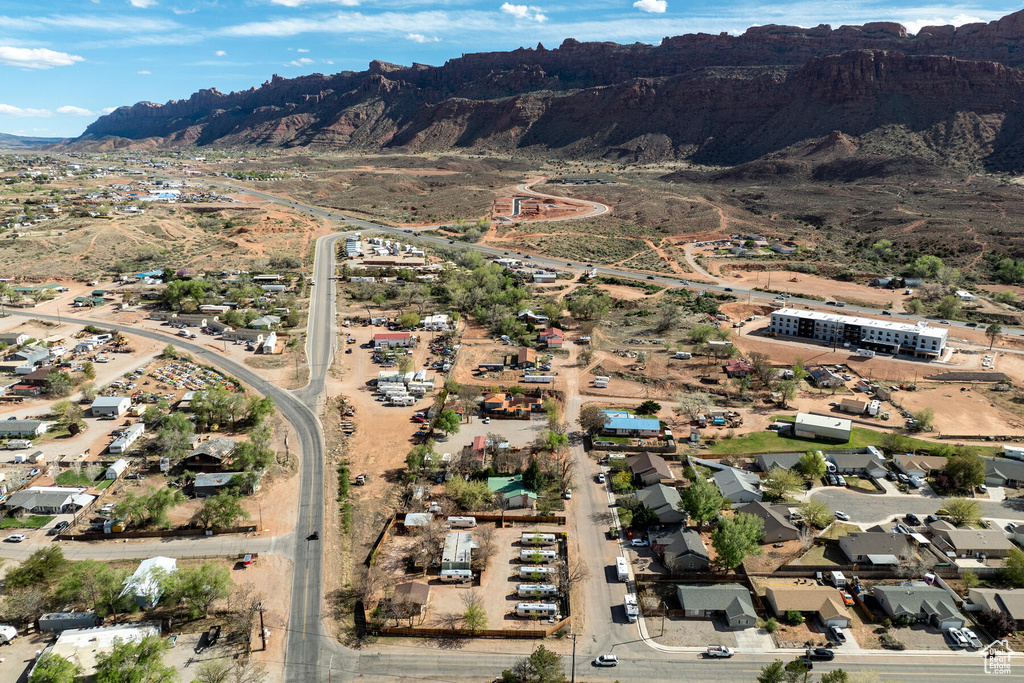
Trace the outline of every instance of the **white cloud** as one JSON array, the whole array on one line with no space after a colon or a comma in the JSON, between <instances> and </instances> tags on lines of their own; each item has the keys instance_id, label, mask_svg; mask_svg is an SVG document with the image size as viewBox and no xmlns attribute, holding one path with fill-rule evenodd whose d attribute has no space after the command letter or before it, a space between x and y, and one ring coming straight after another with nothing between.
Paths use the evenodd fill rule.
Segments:
<instances>
[{"instance_id":1,"label":"white cloud","mask_svg":"<svg viewBox=\"0 0 1024 683\"><path fill-rule=\"evenodd\" d=\"M650 13L665 13L667 9L667 0L636 0L632 6L642 11Z\"/></svg>"},{"instance_id":2,"label":"white cloud","mask_svg":"<svg viewBox=\"0 0 1024 683\"><path fill-rule=\"evenodd\" d=\"M426 36L422 34L414 33L410 33L406 35L407 39L418 43L422 43L439 42L442 40L438 37L434 36Z\"/></svg>"},{"instance_id":3,"label":"white cloud","mask_svg":"<svg viewBox=\"0 0 1024 683\"><path fill-rule=\"evenodd\" d=\"M310 50L305 48L298 48L295 50L299 53L306 53L310 52Z\"/></svg>"},{"instance_id":4,"label":"white cloud","mask_svg":"<svg viewBox=\"0 0 1024 683\"><path fill-rule=\"evenodd\" d=\"M46 109L41 109L23 108L6 104L0 104L0 117L47 117L52 116L52 112Z\"/></svg>"},{"instance_id":5,"label":"white cloud","mask_svg":"<svg viewBox=\"0 0 1024 683\"><path fill-rule=\"evenodd\" d=\"M70 105L66 105L58 108L56 113L77 116L95 116L94 112L84 108Z\"/></svg>"},{"instance_id":6,"label":"white cloud","mask_svg":"<svg viewBox=\"0 0 1024 683\"><path fill-rule=\"evenodd\" d=\"M286 65L290 66L301 67L310 65L314 63L314 60L304 57L287 63Z\"/></svg>"},{"instance_id":7,"label":"white cloud","mask_svg":"<svg viewBox=\"0 0 1024 683\"><path fill-rule=\"evenodd\" d=\"M328 3L351 7L358 6L361 0L271 0L272 4L280 5L288 7L297 7L308 4L323 4Z\"/></svg>"},{"instance_id":8,"label":"white cloud","mask_svg":"<svg viewBox=\"0 0 1024 683\"><path fill-rule=\"evenodd\" d=\"M157 0L128 0L128 2L132 7L144 9L157 5Z\"/></svg>"},{"instance_id":9,"label":"white cloud","mask_svg":"<svg viewBox=\"0 0 1024 683\"><path fill-rule=\"evenodd\" d=\"M151 71L147 70L140 70L136 72L139 75L151 75Z\"/></svg>"},{"instance_id":10,"label":"white cloud","mask_svg":"<svg viewBox=\"0 0 1024 683\"><path fill-rule=\"evenodd\" d=\"M57 66L67 66L85 60L82 57L43 48L25 48L6 46L0 46L0 63L26 68L39 69L47 69Z\"/></svg>"},{"instance_id":11,"label":"white cloud","mask_svg":"<svg viewBox=\"0 0 1024 683\"><path fill-rule=\"evenodd\" d=\"M957 26L965 24L983 22L981 18L960 13L951 17L948 16L939 18L923 19L919 19L901 22L907 29L909 33L916 34L925 26L939 26L951 24Z\"/></svg>"},{"instance_id":12,"label":"white cloud","mask_svg":"<svg viewBox=\"0 0 1024 683\"><path fill-rule=\"evenodd\" d=\"M531 19L538 22L543 22L548 19L537 7L522 5L515 5L505 2L501 5L500 10L519 19Z\"/></svg>"},{"instance_id":13,"label":"white cloud","mask_svg":"<svg viewBox=\"0 0 1024 683\"><path fill-rule=\"evenodd\" d=\"M214 52L215 56L222 57L227 55L226 51L222 50L218 50Z\"/></svg>"},{"instance_id":14,"label":"white cloud","mask_svg":"<svg viewBox=\"0 0 1024 683\"><path fill-rule=\"evenodd\" d=\"M118 108L116 107L105 107L99 110L100 115L101 114L108 114L116 110Z\"/></svg>"}]
</instances>

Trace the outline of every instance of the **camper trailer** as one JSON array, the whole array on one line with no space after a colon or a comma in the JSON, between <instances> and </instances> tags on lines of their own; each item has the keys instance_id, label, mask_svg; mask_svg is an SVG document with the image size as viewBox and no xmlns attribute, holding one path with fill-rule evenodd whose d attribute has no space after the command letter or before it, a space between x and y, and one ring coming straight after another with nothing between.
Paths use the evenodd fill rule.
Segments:
<instances>
[{"instance_id":1,"label":"camper trailer","mask_svg":"<svg viewBox=\"0 0 1024 683\"><path fill-rule=\"evenodd\" d=\"M517 616L531 618L554 618L558 616L558 606L553 603L517 603L515 611Z\"/></svg>"},{"instance_id":2,"label":"camper trailer","mask_svg":"<svg viewBox=\"0 0 1024 683\"><path fill-rule=\"evenodd\" d=\"M624 606L627 617L630 623L634 623L637 621L639 614L639 609L637 599L635 595L627 593L624 599Z\"/></svg>"},{"instance_id":3,"label":"camper trailer","mask_svg":"<svg viewBox=\"0 0 1024 683\"><path fill-rule=\"evenodd\" d=\"M556 538L554 534L538 533L522 533L520 542L523 546L541 546L554 545L556 542Z\"/></svg>"},{"instance_id":4,"label":"camper trailer","mask_svg":"<svg viewBox=\"0 0 1024 683\"><path fill-rule=\"evenodd\" d=\"M467 569L452 569L448 570L441 570L439 574L439 579L445 583L467 583L473 580L473 576L472 571Z\"/></svg>"},{"instance_id":5,"label":"camper trailer","mask_svg":"<svg viewBox=\"0 0 1024 683\"><path fill-rule=\"evenodd\" d=\"M557 571L556 568L541 566L524 566L519 569L520 579L535 580L543 576L551 576L555 575Z\"/></svg>"},{"instance_id":6,"label":"camper trailer","mask_svg":"<svg viewBox=\"0 0 1024 683\"><path fill-rule=\"evenodd\" d=\"M622 582L627 582L629 579L629 565L626 557L621 556L616 558L616 567L618 580Z\"/></svg>"},{"instance_id":7,"label":"camper trailer","mask_svg":"<svg viewBox=\"0 0 1024 683\"><path fill-rule=\"evenodd\" d=\"M477 521L475 517L469 516L453 516L447 518L447 524L452 528L472 528L477 526Z\"/></svg>"},{"instance_id":8,"label":"camper trailer","mask_svg":"<svg viewBox=\"0 0 1024 683\"><path fill-rule=\"evenodd\" d=\"M519 584L516 590L518 597L552 597L557 595L557 586L553 584Z\"/></svg>"},{"instance_id":9,"label":"camper trailer","mask_svg":"<svg viewBox=\"0 0 1024 683\"><path fill-rule=\"evenodd\" d=\"M525 562L540 562L545 563L554 561L558 558L555 550L535 549L524 549L520 551L520 561Z\"/></svg>"}]
</instances>

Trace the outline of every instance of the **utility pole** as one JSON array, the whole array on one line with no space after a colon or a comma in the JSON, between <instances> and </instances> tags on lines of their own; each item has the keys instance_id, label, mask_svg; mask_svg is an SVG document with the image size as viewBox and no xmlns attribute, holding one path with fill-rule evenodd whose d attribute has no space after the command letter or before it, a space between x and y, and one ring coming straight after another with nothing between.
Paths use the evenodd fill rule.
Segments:
<instances>
[{"instance_id":1,"label":"utility pole","mask_svg":"<svg viewBox=\"0 0 1024 683\"><path fill-rule=\"evenodd\" d=\"M572 670L571 679L572 683L575 683L576 679L576 647L577 633L572 633L573 641L572 664Z\"/></svg>"},{"instance_id":2,"label":"utility pole","mask_svg":"<svg viewBox=\"0 0 1024 683\"><path fill-rule=\"evenodd\" d=\"M266 632L264 624L264 606L262 601L258 604L258 609L260 616L260 633L262 645L262 651L266 651L267 647L266 638Z\"/></svg>"},{"instance_id":3,"label":"utility pole","mask_svg":"<svg viewBox=\"0 0 1024 683\"><path fill-rule=\"evenodd\" d=\"M329 683L331 683L332 674L333 658L334 655L332 653L329 663Z\"/></svg>"}]
</instances>

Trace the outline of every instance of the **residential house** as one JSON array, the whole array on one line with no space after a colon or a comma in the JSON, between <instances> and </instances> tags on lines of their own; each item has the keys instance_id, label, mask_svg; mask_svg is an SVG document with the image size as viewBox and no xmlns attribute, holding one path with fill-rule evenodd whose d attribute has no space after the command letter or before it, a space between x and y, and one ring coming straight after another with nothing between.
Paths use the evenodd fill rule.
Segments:
<instances>
[{"instance_id":1,"label":"residential house","mask_svg":"<svg viewBox=\"0 0 1024 683\"><path fill-rule=\"evenodd\" d=\"M449 316L446 314L435 314L424 317L421 324L424 330L433 331L446 331L449 326Z\"/></svg>"},{"instance_id":2,"label":"residential house","mask_svg":"<svg viewBox=\"0 0 1024 683\"><path fill-rule=\"evenodd\" d=\"M183 467L188 470L206 472L216 472L223 469L230 456L237 446L236 442L225 437L215 437L200 444L181 460Z\"/></svg>"},{"instance_id":3,"label":"residential house","mask_svg":"<svg viewBox=\"0 0 1024 683\"><path fill-rule=\"evenodd\" d=\"M429 601L430 593L430 587L426 582L412 581L395 586L392 596L389 600L390 607L388 611L389 615L398 618L412 619L423 614Z\"/></svg>"},{"instance_id":4,"label":"residential house","mask_svg":"<svg viewBox=\"0 0 1024 683\"><path fill-rule=\"evenodd\" d=\"M883 610L891 618L896 619L904 617L914 621L924 622L944 630L948 628L962 628L966 622L957 607L954 597L945 589L935 586L930 586L921 582L908 582L904 585L894 586L875 585L872 594Z\"/></svg>"},{"instance_id":5,"label":"residential house","mask_svg":"<svg viewBox=\"0 0 1024 683\"><path fill-rule=\"evenodd\" d=\"M997 458L983 458L986 470L985 474L987 486L1006 486L1016 488L1024 488L1024 462Z\"/></svg>"},{"instance_id":6,"label":"residential house","mask_svg":"<svg viewBox=\"0 0 1024 683\"><path fill-rule=\"evenodd\" d=\"M98 656L110 655L116 646L123 643L137 643L148 637L161 638L161 625L159 621L127 624L117 624L96 626L89 628L71 628L61 631L55 642L45 648L29 670L26 680L35 680L34 672L39 663L51 655L73 662L82 668L82 674L74 680L94 680Z\"/></svg>"},{"instance_id":7,"label":"residential house","mask_svg":"<svg viewBox=\"0 0 1024 683\"><path fill-rule=\"evenodd\" d=\"M674 475L663 457L645 452L627 458L627 463L635 478L639 480L643 486L649 486L661 483L674 481Z\"/></svg>"},{"instance_id":8,"label":"residential house","mask_svg":"<svg viewBox=\"0 0 1024 683\"><path fill-rule=\"evenodd\" d=\"M713 478L722 495L734 505L753 502L762 500L762 493L760 489L760 478L755 474L746 472L730 467L725 467L714 474Z\"/></svg>"},{"instance_id":9,"label":"residential house","mask_svg":"<svg viewBox=\"0 0 1024 683\"><path fill-rule=\"evenodd\" d=\"M509 477L488 477L487 482L488 488L495 494L501 494L510 509L532 509L536 506L537 494L524 486L522 475L516 475Z\"/></svg>"},{"instance_id":10,"label":"residential house","mask_svg":"<svg viewBox=\"0 0 1024 683\"><path fill-rule=\"evenodd\" d=\"M524 347L520 349L517 355L515 367L519 369L534 369L537 365L536 350Z\"/></svg>"},{"instance_id":11,"label":"residential house","mask_svg":"<svg viewBox=\"0 0 1024 683\"><path fill-rule=\"evenodd\" d=\"M931 524L929 528L932 533L936 548L943 552L948 551L953 552L958 558L973 557L999 558L1007 556L1015 546L1004 534L1001 530L966 528L958 528L943 519Z\"/></svg>"},{"instance_id":12,"label":"residential house","mask_svg":"<svg viewBox=\"0 0 1024 683\"><path fill-rule=\"evenodd\" d=\"M917 455L906 453L895 454L894 462L900 471L911 477L925 478L933 472L943 470L947 462L946 458L939 456L933 456Z\"/></svg>"},{"instance_id":13,"label":"residential house","mask_svg":"<svg viewBox=\"0 0 1024 683\"><path fill-rule=\"evenodd\" d=\"M773 252L785 255L789 255L797 253L799 247L795 243L789 242L778 242L771 244L770 248Z\"/></svg>"},{"instance_id":14,"label":"residential house","mask_svg":"<svg viewBox=\"0 0 1024 683\"><path fill-rule=\"evenodd\" d=\"M748 589L740 584L717 584L713 585L677 585L677 596L686 617L707 618L722 618L730 629L743 629L755 626L757 617Z\"/></svg>"},{"instance_id":15,"label":"residential house","mask_svg":"<svg viewBox=\"0 0 1024 683\"><path fill-rule=\"evenodd\" d=\"M390 333L378 333L373 336L373 342L374 348L396 348L400 347L404 348L416 346L411 333L407 332L392 332Z\"/></svg>"},{"instance_id":16,"label":"residential house","mask_svg":"<svg viewBox=\"0 0 1024 683\"><path fill-rule=\"evenodd\" d=\"M839 542L840 549L852 564L869 564L879 566L896 566L908 559L912 551L905 535L900 533L890 532L853 532L840 537Z\"/></svg>"},{"instance_id":17,"label":"residential house","mask_svg":"<svg viewBox=\"0 0 1024 683\"><path fill-rule=\"evenodd\" d=\"M53 369L52 367L43 367L34 370L28 374L22 375L19 379L19 384L29 386L41 388L45 386Z\"/></svg>"},{"instance_id":18,"label":"residential house","mask_svg":"<svg viewBox=\"0 0 1024 683\"><path fill-rule=\"evenodd\" d=\"M744 378L749 376L753 371L753 366L746 362L739 359L733 359L723 366L723 370L729 378Z\"/></svg>"},{"instance_id":19,"label":"residential house","mask_svg":"<svg viewBox=\"0 0 1024 683\"><path fill-rule=\"evenodd\" d=\"M681 499L680 495L677 489L658 483L636 492L636 500L642 506L653 512L657 517L659 523L663 525L674 524L681 524L687 522L687 514L678 509Z\"/></svg>"},{"instance_id":20,"label":"residential house","mask_svg":"<svg viewBox=\"0 0 1024 683\"><path fill-rule=\"evenodd\" d=\"M30 337L28 334L21 332L11 332L7 333L0 333L0 342L8 345L9 346L20 346L26 342Z\"/></svg>"},{"instance_id":21,"label":"residential house","mask_svg":"<svg viewBox=\"0 0 1024 683\"><path fill-rule=\"evenodd\" d=\"M800 537L800 530L788 520L788 507L783 505L767 505L758 501L754 501L736 509L740 512L754 515L763 520L765 534L762 540L762 544L781 542L796 540Z\"/></svg>"},{"instance_id":22,"label":"residential house","mask_svg":"<svg viewBox=\"0 0 1024 683\"><path fill-rule=\"evenodd\" d=\"M260 344L264 341L265 335L263 330L244 328L227 328L222 333L222 339L228 341L247 342L253 344Z\"/></svg>"},{"instance_id":23,"label":"residential house","mask_svg":"<svg viewBox=\"0 0 1024 683\"><path fill-rule=\"evenodd\" d=\"M783 586L769 586L766 591L766 600L776 616L782 618L790 611L798 612L809 618L816 617L827 627L836 626L842 628L848 627L852 620L839 590L831 587L812 585L787 585Z\"/></svg>"},{"instance_id":24,"label":"residential house","mask_svg":"<svg viewBox=\"0 0 1024 683\"><path fill-rule=\"evenodd\" d=\"M538 336L538 340L546 344L548 348L562 348L564 344L564 339L565 335L560 328L551 327L542 332Z\"/></svg>"},{"instance_id":25,"label":"residential house","mask_svg":"<svg viewBox=\"0 0 1024 683\"><path fill-rule=\"evenodd\" d=\"M486 457L487 439L483 436L476 436L467 448L471 466L480 469L484 468Z\"/></svg>"},{"instance_id":26,"label":"residential house","mask_svg":"<svg viewBox=\"0 0 1024 683\"><path fill-rule=\"evenodd\" d=\"M631 414L614 411L603 411L607 417L602 433L606 435L635 438L656 437L660 435L661 429L660 421L656 418L640 418Z\"/></svg>"},{"instance_id":27,"label":"residential house","mask_svg":"<svg viewBox=\"0 0 1024 683\"><path fill-rule=\"evenodd\" d=\"M827 368L821 367L812 369L808 373L808 380L819 388L831 388L841 386L845 384L845 380L839 375Z\"/></svg>"},{"instance_id":28,"label":"residential house","mask_svg":"<svg viewBox=\"0 0 1024 683\"><path fill-rule=\"evenodd\" d=\"M99 396L95 398L90 407L91 415L95 417L108 417L115 418L119 417L128 411L131 406L131 399L126 396Z\"/></svg>"},{"instance_id":29,"label":"residential house","mask_svg":"<svg viewBox=\"0 0 1024 683\"><path fill-rule=\"evenodd\" d=\"M0 420L0 437L36 437L46 433L49 424L36 420Z\"/></svg>"},{"instance_id":30,"label":"residential house","mask_svg":"<svg viewBox=\"0 0 1024 683\"><path fill-rule=\"evenodd\" d=\"M757 456L755 462L761 471L767 472L776 467L783 469L793 469L796 467L804 453L765 453Z\"/></svg>"},{"instance_id":31,"label":"residential house","mask_svg":"<svg viewBox=\"0 0 1024 683\"><path fill-rule=\"evenodd\" d=\"M237 476L242 476L244 472L203 472L196 475L193 486L194 494L198 497L205 497L217 495L221 490L230 485L233 478Z\"/></svg>"},{"instance_id":32,"label":"residential house","mask_svg":"<svg viewBox=\"0 0 1024 683\"><path fill-rule=\"evenodd\" d=\"M177 564L174 558L159 556L142 561L132 576L126 580L125 586L120 595L130 597L135 600L140 609L150 609L158 603L163 593L163 582L166 575L177 572Z\"/></svg>"},{"instance_id":33,"label":"residential house","mask_svg":"<svg viewBox=\"0 0 1024 683\"><path fill-rule=\"evenodd\" d=\"M710 560L706 546L699 533L695 529L679 528L668 530L651 534L650 538L651 548L665 566L673 573L696 572L707 571L710 565Z\"/></svg>"},{"instance_id":34,"label":"residential house","mask_svg":"<svg viewBox=\"0 0 1024 683\"><path fill-rule=\"evenodd\" d=\"M978 298L973 294L964 290L956 290L955 294L961 301L966 302L974 301Z\"/></svg>"},{"instance_id":35,"label":"residential house","mask_svg":"<svg viewBox=\"0 0 1024 683\"><path fill-rule=\"evenodd\" d=\"M483 410L486 415L520 418L528 418L531 412L543 412L543 402L541 398L532 396L516 395L501 393L484 395Z\"/></svg>"},{"instance_id":36,"label":"residential house","mask_svg":"<svg viewBox=\"0 0 1024 683\"><path fill-rule=\"evenodd\" d=\"M108 447L109 452L113 454L120 454L128 451L135 442L145 434L145 426L143 422L138 422L131 425L124 431L122 435L116 438Z\"/></svg>"},{"instance_id":37,"label":"residential house","mask_svg":"<svg viewBox=\"0 0 1024 683\"><path fill-rule=\"evenodd\" d=\"M837 474L852 475L874 478L884 478L888 471L885 460L884 455L874 447L869 446L864 452L850 453L829 453L825 459L834 465Z\"/></svg>"},{"instance_id":38,"label":"residential house","mask_svg":"<svg viewBox=\"0 0 1024 683\"><path fill-rule=\"evenodd\" d=\"M4 503L4 507L10 512L15 513L22 512L32 514L48 514L52 515L72 512L90 503L95 500L95 496L85 494L85 487L30 487L11 494Z\"/></svg>"},{"instance_id":39,"label":"residential house","mask_svg":"<svg viewBox=\"0 0 1024 683\"><path fill-rule=\"evenodd\" d=\"M1005 589L971 588L968 597L971 603L980 606L982 610L993 611L1001 611L1007 613L1015 622L1017 631L1024 631L1024 589Z\"/></svg>"},{"instance_id":40,"label":"residential house","mask_svg":"<svg viewBox=\"0 0 1024 683\"><path fill-rule=\"evenodd\" d=\"M253 329L258 329L271 330L277 327L281 322L281 317L274 315L265 315L254 319L249 323L249 327Z\"/></svg>"},{"instance_id":41,"label":"residential house","mask_svg":"<svg viewBox=\"0 0 1024 683\"><path fill-rule=\"evenodd\" d=\"M518 313L518 318L534 325L546 324L549 320L549 317L544 315L538 314L529 309Z\"/></svg>"},{"instance_id":42,"label":"residential house","mask_svg":"<svg viewBox=\"0 0 1024 683\"><path fill-rule=\"evenodd\" d=\"M1020 545L1024 545L1024 523L1018 523L1010 526L1008 531L1012 540Z\"/></svg>"}]
</instances>

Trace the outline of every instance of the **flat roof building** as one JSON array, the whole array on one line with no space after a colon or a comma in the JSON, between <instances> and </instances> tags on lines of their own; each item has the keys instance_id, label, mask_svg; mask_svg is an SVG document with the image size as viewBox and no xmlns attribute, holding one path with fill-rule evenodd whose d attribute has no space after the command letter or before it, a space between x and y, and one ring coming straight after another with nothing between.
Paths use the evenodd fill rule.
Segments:
<instances>
[{"instance_id":1,"label":"flat roof building","mask_svg":"<svg viewBox=\"0 0 1024 683\"><path fill-rule=\"evenodd\" d=\"M794 422L793 433L797 438L820 439L830 440L838 442L848 442L851 437L852 421L847 419L803 413L798 413Z\"/></svg>"},{"instance_id":2,"label":"flat roof building","mask_svg":"<svg viewBox=\"0 0 1024 683\"><path fill-rule=\"evenodd\" d=\"M471 570L472 551L478 544L472 540L472 532L451 532L446 535L440 570Z\"/></svg>"},{"instance_id":3,"label":"flat roof building","mask_svg":"<svg viewBox=\"0 0 1024 683\"><path fill-rule=\"evenodd\" d=\"M816 340L829 343L867 349L882 353L911 355L915 357L931 359L940 357L944 351L948 330L929 326L923 322L915 324L893 321L887 321L808 310L783 308L772 312L769 332L776 335Z\"/></svg>"}]
</instances>

